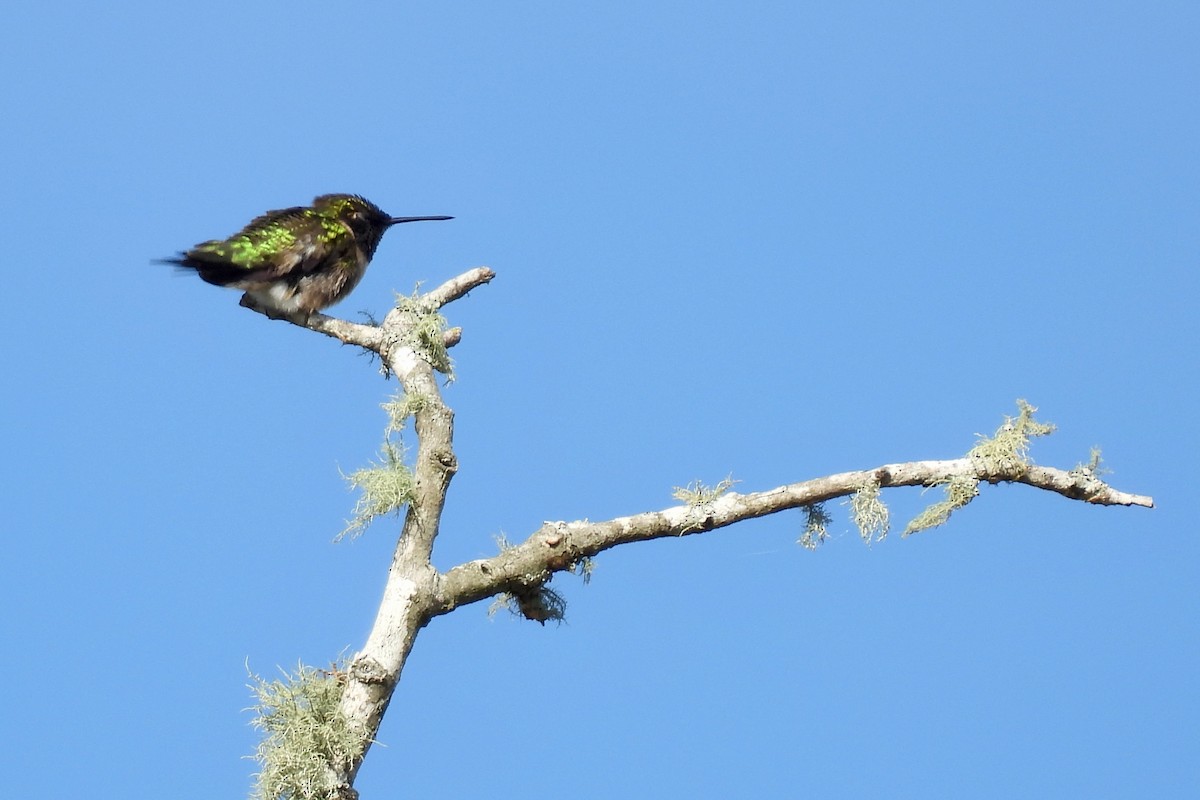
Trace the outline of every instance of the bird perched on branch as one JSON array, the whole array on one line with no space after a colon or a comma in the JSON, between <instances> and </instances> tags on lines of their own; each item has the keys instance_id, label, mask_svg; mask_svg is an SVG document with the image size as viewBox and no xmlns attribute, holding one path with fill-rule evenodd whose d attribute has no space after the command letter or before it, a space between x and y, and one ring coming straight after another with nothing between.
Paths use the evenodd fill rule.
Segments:
<instances>
[{"instance_id":1,"label":"bird perched on branch","mask_svg":"<svg viewBox=\"0 0 1200 800\"><path fill-rule=\"evenodd\" d=\"M363 276L384 233L393 225L417 221L450 220L450 216L392 217L363 197L346 194L330 194L316 197L311 206L268 211L227 239L206 241L164 262L195 271L206 283L244 290L243 305L257 305L265 311L312 314L340 301L354 289Z\"/></svg>"}]
</instances>

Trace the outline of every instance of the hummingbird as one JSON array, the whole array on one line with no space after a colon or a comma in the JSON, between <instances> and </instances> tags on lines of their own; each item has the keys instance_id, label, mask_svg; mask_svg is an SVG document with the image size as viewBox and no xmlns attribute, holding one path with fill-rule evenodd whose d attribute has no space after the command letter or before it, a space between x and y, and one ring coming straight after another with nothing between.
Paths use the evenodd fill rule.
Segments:
<instances>
[{"instance_id":1,"label":"hummingbird","mask_svg":"<svg viewBox=\"0 0 1200 800\"><path fill-rule=\"evenodd\" d=\"M343 300L360 282L385 232L393 225L418 221L450 220L451 216L420 216L392 217L361 196L348 194L327 194L316 197L311 205L269 211L254 219L240 231L226 239L201 242L189 250L162 262L193 270L207 283L244 290L242 305L256 305L270 312L313 314Z\"/></svg>"}]
</instances>

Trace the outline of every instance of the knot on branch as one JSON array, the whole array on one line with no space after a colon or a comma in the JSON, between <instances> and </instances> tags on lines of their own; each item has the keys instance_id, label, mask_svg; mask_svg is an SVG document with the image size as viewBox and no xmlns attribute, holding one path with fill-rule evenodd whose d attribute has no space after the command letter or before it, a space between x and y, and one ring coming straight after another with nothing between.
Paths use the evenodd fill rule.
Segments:
<instances>
[{"instance_id":1,"label":"knot on branch","mask_svg":"<svg viewBox=\"0 0 1200 800\"><path fill-rule=\"evenodd\" d=\"M577 543L568 537L568 525L564 522L546 523L539 534L542 547L552 552L542 561L551 572L565 571L582 576L585 584L589 582L594 566L593 560L582 553Z\"/></svg>"},{"instance_id":2,"label":"knot on branch","mask_svg":"<svg viewBox=\"0 0 1200 800\"><path fill-rule=\"evenodd\" d=\"M362 684L385 684L389 682L389 676L385 668L374 658L360 655L351 664L348 671L355 681Z\"/></svg>"},{"instance_id":3,"label":"knot on branch","mask_svg":"<svg viewBox=\"0 0 1200 800\"><path fill-rule=\"evenodd\" d=\"M457 473L458 465L457 459L454 453L448 450L439 450L431 453L432 460L443 470L449 474Z\"/></svg>"}]
</instances>

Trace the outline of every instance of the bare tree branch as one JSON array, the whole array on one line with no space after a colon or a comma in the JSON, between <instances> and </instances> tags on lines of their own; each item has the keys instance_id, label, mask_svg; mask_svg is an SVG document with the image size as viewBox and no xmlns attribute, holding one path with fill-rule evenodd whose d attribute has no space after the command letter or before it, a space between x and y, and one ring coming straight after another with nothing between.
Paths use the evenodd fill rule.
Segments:
<instances>
[{"instance_id":1,"label":"bare tree branch","mask_svg":"<svg viewBox=\"0 0 1200 800\"><path fill-rule=\"evenodd\" d=\"M380 327L376 325L356 323L321 314L287 313L258 304L249 294L244 294L240 301L241 305L274 320L282 320L334 338L346 344L357 345L377 352L382 341L382 335Z\"/></svg>"},{"instance_id":2,"label":"bare tree branch","mask_svg":"<svg viewBox=\"0 0 1200 800\"><path fill-rule=\"evenodd\" d=\"M824 501L892 487L948 485L966 489L955 503L945 504L937 516L912 530L939 525L951 512L975 496L978 483L1018 483L1094 504L1153 506L1152 498L1117 491L1099 479L1099 453L1094 453L1092 463L1069 471L1030 465L1024 455L1029 436L1046 434L1053 428L1032 420L1032 407L1020 400L1021 415L1005 424L993 439L982 439L965 458L889 464L866 470L842 473L746 494L727 492L727 481L710 491L700 487L680 493L683 505L604 521L546 522L522 544L507 548L495 557L472 561L438 574L430 560L449 485L458 467L453 448L453 413L443 400L436 371L449 369L444 349L458 343L462 329L442 329L438 310L495 277L491 269L479 266L424 294L401 300L380 325L359 325L319 314L281 317L292 323L379 353L387 370L399 377L419 440L412 469L413 488L377 615L366 642L338 678L345 682L337 710L363 745L356 757L320 756L328 765L328 797L342 800L358 798L353 781L376 735L418 632L434 617L488 597L507 593L528 618L543 621L560 613L561 599L544 587L556 572L575 570L597 553L626 543L710 532L750 519L793 509L814 509Z\"/></svg>"},{"instance_id":3,"label":"bare tree branch","mask_svg":"<svg viewBox=\"0 0 1200 800\"><path fill-rule=\"evenodd\" d=\"M700 505L683 505L602 522L548 522L521 544L508 549L493 558L469 562L450 569L439 579L435 613L440 614L504 591L521 592L548 580L554 572L570 570L586 558L621 544L709 532L751 519L852 495L873 480L881 487L935 486L958 476L991 483L1019 483L1095 504L1153 507L1153 498L1119 492L1094 477L1073 471L1033 466L1024 471L990 472L976 459L962 458L950 460L910 462L884 465L871 470L847 472L748 494L728 493Z\"/></svg>"},{"instance_id":4,"label":"bare tree branch","mask_svg":"<svg viewBox=\"0 0 1200 800\"><path fill-rule=\"evenodd\" d=\"M375 737L417 633L428 622L436 572L429 561L449 485L458 467L453 448L453 412L444 402L429 356L421 352L412 332L420 326L418 307L436 310L491 280L495 272L482 266L457 277L418 298L417 304L400 304L388 314L380 327L381 337L378 350L388 369L399 378L406 396L422 398L413 417L419 445L414 460L414 496L409 503L377 616L364 648L353 657L339 711L363 734L363 752L354 762L332 765L335 783L346 798L351 796L353 782L367 750ZM461 328L441 332L442 342L447 347L459 342Z\"/></svg>"},{"instance_id":5,"label":"bare tree branch","mask_svg":"<svg viewBox=\"0 0 1200 800\"><path fill-rule=\"evenodd\" d=\"M436 310L464 296L471 290L490 282L495 276L494 271L484 265L470 270L448 281L422 296Z\"/></svg>"},{"instance_id":6,"label":"bare tree branch","mask_svg":"<svg viewBox=\"0 0 1200 800\"><path fill-rule=\"evenodd\" d=\"M274 320L282 320L334 338L344 343L359 346L379 353L384 341L384 331L388 323L386 318L382 325L356 323L319 313L307 315L302 313L287 314L258 304L248 293L241 298L241 305ZM472 289L485 284L495 277L494 271L487 267L477 267L451 279L435 289L421 296L421 300L429 309L434 310L464 296ZM445 332L445 347L452 347L460 341L462 330L457 328ZM396 313L399 309L393 309L389 314Z\"/></svg>"}]
</instances>

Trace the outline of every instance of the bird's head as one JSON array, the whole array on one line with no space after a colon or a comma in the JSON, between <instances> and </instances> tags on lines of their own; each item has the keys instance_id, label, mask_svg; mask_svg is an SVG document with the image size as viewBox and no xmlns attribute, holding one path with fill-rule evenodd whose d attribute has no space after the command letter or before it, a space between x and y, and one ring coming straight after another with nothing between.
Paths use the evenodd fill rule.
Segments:
<instances>
[{"instance_id":1,"label":"bird's head","mask_svg":"<svg viewBox=\"0 0 1200 800\"><path fill-rule=\"evenodd\" d=\"M359 195L341 194L329 194L320 196L314 199L313 208L318 214L338 220L349 227L359 245L370 258L374 253L384 233L392 225L414 221L447 220L454 218L449 216L429 216L393 217L385 213L377 206Z\"/></svg>"}]
</instances>

